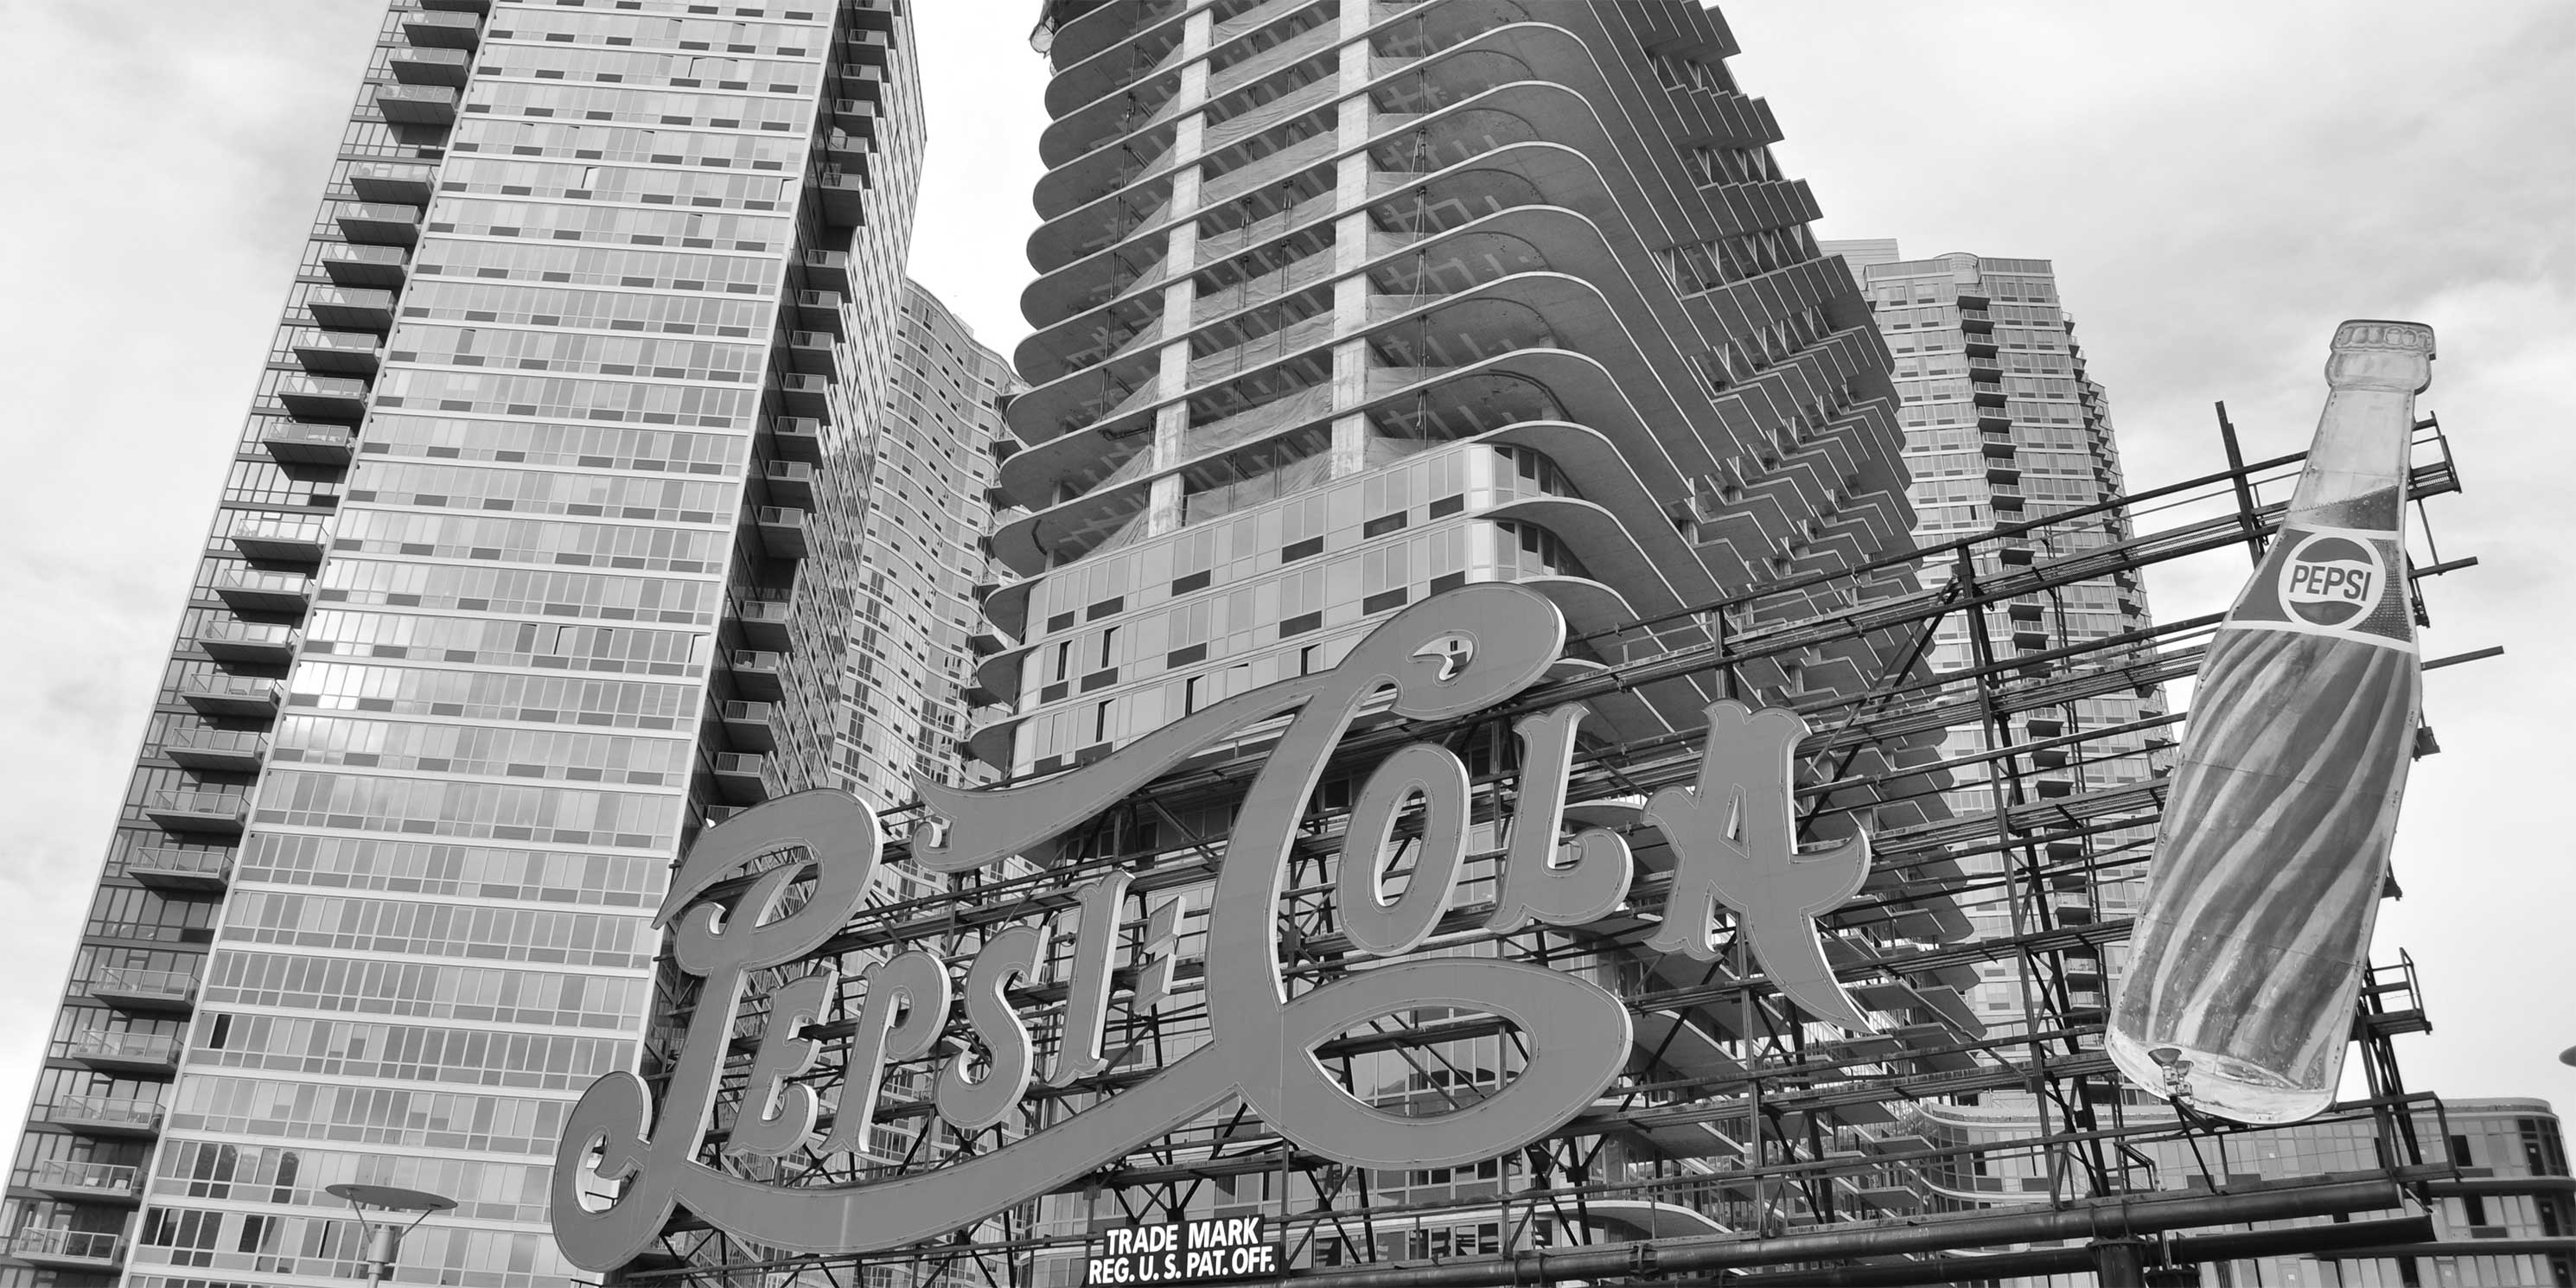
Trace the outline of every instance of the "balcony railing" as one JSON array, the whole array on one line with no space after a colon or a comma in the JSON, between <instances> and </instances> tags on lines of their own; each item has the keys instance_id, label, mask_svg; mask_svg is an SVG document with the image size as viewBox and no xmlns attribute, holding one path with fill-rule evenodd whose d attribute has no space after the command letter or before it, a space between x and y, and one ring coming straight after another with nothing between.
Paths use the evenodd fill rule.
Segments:
<instances>
[{"instance_id":1,"label":"balcony railing","mask_svg":"<svg viewBox=\"0 0 2576 1288\"><path fill-rule=\"evenodd\" d=\"M772 721L774 708L771 703L752 701L728 701L721 704L719 715L734 746L750 751L766 752L775 749L776 733Z\"/></svg>"},{"instance_id":2,"label":"balcony railing","mask_svg":"<svg viewBox=\"0 0 2576 1288\"><path fill-rule=\"evenodd\" d=\"M91 1030L73 1038L67 1054L72 1058L98 1068L126 1071L166 1072L176 1067L181 1049L179 1039L170 1035L131 1031Z\"/></svg>"},{"instance_id":3,"label":"balcony railing","mask_svg":"<svg viewBox=\"0 0 2576 1288\"><path fill-rule=\"evenodd\" d=\"M334 330L351 330L384 333L392 326L394 302L391 291L334 287L313 287L306 294L306 305L318 326Z\"/></svg>"},{"instance_id":4,"label":"balcony railing","mask_svg":"<svg viewBox=\"0 0 2576 1288\"><path fill-rule=\"evenodd\" d=\"M465 85L470 71L470 58L464 50L410 48L394 50L390 58L390 69L399 81L409 84L441 85L461 88Z\"/></svg>"},{"instance_id":5,"label":"balcony railing","mask_svg":"<svg viewBox=\"0 0 2576 1288\"><path fill-rule=\"evenodd\" d=\"M162 1108L152 1101L98 1096L67 1096L58 1097L42 1113L43 1120L80 1132L119 1136L145 1136L158 1134L162 1119Z\"/></svg>"},{"instance_id":6,"label":"balcony railing","mask_svg":"<svg viewBox=\"0 0 2576 1288\"><path fill-rule=\"evenodd\" d=\"M366 161L350 164L346 179L362 201L424 207L432 194L437 168L429 163L389 161Z\"/></svg>"},{"instance_id":7,"label":"balcony railing","mask_svg":"<svg viewBox=\"0 0 2576 1288\"><path fill-rule=\"evenodd\" d=\"M237 523L229 536L237 550L247 558L317 565L324 551L328 530L320 521L307 519L260 518Z\"/></svg>"},{"instance_id":8,"label":"balcony railing","mask_svg":"<svg viewBox=\"0 0 2576 1288\"><path fill-rule=\"evenodd\" d=\"M820 462L823 454L820 421L809 418L787 417L773 421L770 446L778 457L801 462Z\"/></svg>"},{"instance_id":9,"label":"balcony railing","mask_svg":"<svg viewBox=\"0 0 2576 1288\"><path fill-rule=\"evenodd\" d=\"M262 444L273 460L283 465L309 465L344 467L353 455L356 433L347 425L290 422L271 426L263 435Z\"/></svg>"},{"instance_id":10,"label":"balcony railing","mask_svg":"<svg viewBox=\"0 0 2576 1288\"><path fill-rule=\"evenodd\" d=\"M784 651L789 645L788 623L792 612L791 604L779 601L748 599L736 602L734 609L735 620L744 643L757 650Z\"/></svg>"},{"instance_id":11,"label":"balcony railing","mask_svg":"<svg viewBox=\"0 0 2576 1288\"><path fill-rule=\"evenodd\" d=\"M165 1011L191 1009L199 984L196 976L190 972L123 968L109 968L98 972L88 988L91 995L122 1009Z\"/></svg>"},{"instance_id":12,"label":"balcony railing","mask_svg":"<svg viewBox=\"0 0 2576 1288\"><path fill-rule=\"evenodd\" d=\"M810 552L807 521L810 513L803 509L788 507L761 507L756 510L755 519L764 543L773 558L803 558Z\"/></svg>"},{"instance_id":13,"label":"balcony railing","mask_svg":"<svg viewBox=\"0 0 2576 1288\"><path fill-rule=\"evenodd\" d=\"M79 1231L62 1228L30 1228L16 1231L8 1236L6 1251L10 1256L45 1265L85 1268L112 1268L122 1259L123 1235L112 1232Z\"/></svg>"},{"instance_id":14,"label":"balcony railing","mask_svg":"<svg viewBox=\"0 0 2576 1288\"><path fill-rule=\"evenodd\" d=\"M227 887L232 860L230 852L221 850L181 850L162 848L145 848L130 853L125 866L126 874L148 888L199 894L220 892Z\"/></svg>"},{"instance_id":15,"label":"balcony railing","mask_svg":"<svg viewBox=\"0 0 2576 1288\"><path fill-rule=\"evenodd\" d=\"M60 1198L91 1201L132 1202L139 1198L141 1169L135 1166L59 1159L51 1159L38 1164L31 1178L30 1186Z\"/></svg>"},{"instance_id":16,"label":"balcony railing","mask_svg":"<svg viewBox=\"0 0 2576 1288\"><path fill-rule=\"evenodd\" d=\"M816 249L809 249L805 253L802 264L805 279L813 288L841 292L850 290L849 257L847 252Z\"/></svg>"},{"instance_id":17,"label":"balcony railing","mask_svg":"<svg viewBox=\"0 0 2576 1288\"><path fill-rule=\"evenodd\" d=\"M202 715L254 718L274 715L280 703L280 684L274 680L240 676L208 675L190 679L181 686L180 695L183 701Z\"/></svg>"},{"instance_id":18,"label":"balcony railing","mask_svg":"<svg viewBox=\"0 0 2576 1288\"><path fill-rule=\"evenodd\" d=\"M413 45L425 47L473 49L479 40L480 18L472 12L433 11L406 16L402 24L405 35Z\"/></svg>"},{"instance_id":19,"label":"balcony railing","mask_svg":"<svg viewBox=\"0 0 2576 1288\"><path fill-rule=\"evenodd\" d=\"M813 508L815 469L810 463L790 460L771 460L764 463L763 480L768 497L777 504L809 509Z\"/></svg>"},{"instance_id":20,"label":"balcony railing","mask_svg":"<svg viewBox=\"0 0 2576 1288\"><path fill-rule=\"evenodd\" d=\"M247 797L238 793L180 790L153 792L144 805L145 813L157 824L171 831L238 834L247 822Z\"/></svg>"},{"instance_id":21,"label":"balcony railing","mask_svg":"<svg viewBox=\"0 0 2576 1288\"><path fill-rule=\"evenodd\" d=\"M418 205L377 202L360 202L341 205L336 214L337 225L348 240L363 244L409 246L417 243L424 209ZM389 87L383 92L388 95L396 88L421 89L417 87ZM439 90L452 98L454 90Z\"/></svg>"},{"instance_id":22,"label":"balcony railing","mask_svg":"<svg viewBox=\"0 0 2576 1288\"><path fill-rule=\"evenodd\" d=\"M750 699L761 701L773 701L783 696L783 659L779 653L764 651L736 650L729 655L727 664L737 689Z\"/></svg>"},{"instance_id":23,"label":"balcony railing","mask_svg":"<svg viewBox=\"0 0 2576 1288\"><path fill-rule=\"evenodd\" d=\"M768 793L762 779L767 757L756 753L719 753L713 757L713 771L716 784L728 800L748 804L766 800Z\"/></svg>"},{"instance_id":24,"label":"balcony railing","mask_svg":"<svg viewBox=\"0 0 2576 1288\"><path fill-rule=\"evenodd\" d=\"M214 586L216 595L237 612L299 614L309 605L310 579L304 574L237 569L219 575Z\"/></svg>"},{"instance_id":25,"label":"balcony railing","mask_svg":"<svg viewBox=\"0 0 2576 1288\"><path fill-rule=\"evenodd\" d=\"M835 384L830 377L814 374L793 374L780 377L778 388L781 403L793 416L828 418L831 412L829 399Z\"/></svg>"},{"instance_id":26,"label":"balcony railing","mask_svg":"<svg viewBox=\"0 0 2576 1288\"><path fill-rule=\"evenodd\" d=\"M788 356L797 371L835 378L840 374L838 361L833 347L838 338L826 332L799 330L789 336Z\"/></svg>"},{"instance_id":27,"label":"balcony railing","mask_svg":"<svg viewBox=\"0 0 2576 1288\"><path fill-rule=\"evenodd\" d=\"M321 267L335 285L343 288L395 290L402 286L406 277L407 253L400 246L376 246L335 243L324 246L320 253Z\"/></svg>"},{"instance_id":28,"label":"balcony railing","mask_svg":"<svg viewBox=\"0 0 2576 1288\"><path fill-rule=\"evenodd\" d=\"M441 126L451 125L457 115L459 96L457 88L440 85L396 85L380 86L376 94L376 104L387 121L399 124Z\"/></svg>"},{"instance_id":29,"label":"balcony railing","mask_svg":"<svg viewBox=\"0 0 2576 1288\"><path fill-rule=\"evenodd\" d=\"M799 320L806 329L826 331L836 335L844 334L843 296L840 292L827 290L804 290L797 292L794 302Z\"/></svg>"},{"instance_id":30,"label":"balcony railing","mask_svg":"<svg viewBox=\"0 0 2576 1288\"><path fill-rule=\"evenodd\" d=\"M290 333L288 345L308 374L323 377L372 377L378 370L383 337L365 332L342 332L300 327Z\"/></svg>"},{"instance_id":31,"label":"balcony railing","mask_svg":"<svg viewBox=\"0 0 2576 1288\"><path fill-rule=\"evenodd\" d=\"M202 771L242 773L256 772L264 761L269 745L267 737L255 731L206 728L182 730L164 743L163 750L177 764Z\"/></svg>"}]
</instances>

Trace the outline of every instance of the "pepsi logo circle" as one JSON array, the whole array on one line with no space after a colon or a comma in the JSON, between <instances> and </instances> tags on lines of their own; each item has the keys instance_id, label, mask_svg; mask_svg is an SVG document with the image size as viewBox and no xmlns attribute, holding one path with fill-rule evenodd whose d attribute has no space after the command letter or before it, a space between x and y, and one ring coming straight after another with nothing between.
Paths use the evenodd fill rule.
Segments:
<instances>
[{"instance_id":1,"label":"pepsi logo circle","mask_svg":"<svg viewBox=\"0 0 2576 1288\"><path fill-rule=\"evenodd\" d=\"M2388 571L2376 547L2369 542L2336 535L2314 535L2303 541L2283 564L2278 590L2284 607L2300 619L2318 626L2343 627L2356 623L2379 603Z\"/></svg>"}]
</instances>

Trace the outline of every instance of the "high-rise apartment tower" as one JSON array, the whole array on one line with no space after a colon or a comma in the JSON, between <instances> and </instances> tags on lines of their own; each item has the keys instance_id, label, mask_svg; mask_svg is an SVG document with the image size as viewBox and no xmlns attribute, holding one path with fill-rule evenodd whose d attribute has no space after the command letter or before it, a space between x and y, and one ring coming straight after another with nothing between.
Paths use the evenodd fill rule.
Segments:
<instances>
[{"instance_id":1,"label":"high-rise apartment tower","mask_svg":"<svg viewBox=\"0 0 2576 1288\"><path fill-rule=\"evenodd\" d=\"M844 786L882 807L912 800L916 774L953 785L989 779L993 771L961 754L979 647L992 647L981 627L977 593L993 584L982 542L993 518L989 496L999 445L1009 442L1000 409L1019 384L1002 356L977 342L970 329L927 289L908 283L867 490L870 508L860 542L857 618L852 626L844 690L849 709L838 756Z\"/></svg>"},{"instance_id":2,"label":"high-rise apartment tower","mask_svg":"<svg viewBox=\"0 0 2576 1288\"><path fill-rule=\"evenodd\" d=\"M361 1274L364 1248L331 1185L354 1181L429 1190L457 1203L404 1244L396 1280L512 1288L569 1282L543 1221L547 1160L570 1102L602 1071L637 1066L654 985L652 911L683 838L717 812L785 788L830 783L876 416L888 382L923 134L909 27L898 0L397 0L389 6L208 536L12 1166L1 1254L9 1287L344 1282Z\"/></svg>"},{"instance_id":3,"label":"high-rise apartment tower","mask_svg":"<svg viewBox=\"0 0 2576 1288\"><path fill-rule=\"evenodd\" d=\"M973 751L1016 776L1065 770L1228 696L1334 664L1361 635L1399 608L1473 581L1517 581L1554 599L1570 625L1569 657L1620 668L1690 645L1915 587L1904 562L1755 610L1697 611L1749 588L1906 554L1913 528L1886 352L1847 273L1808 237L1816 201L1768 152L1780 132L1766 104L1739 92L1724 63L1737 49L1714 10L1677 1L1529 5L1364 0L1084 3L1050 3L1039 31L1053 67L1026 310L1034 332L1015 355L1030 388L1006 412L1024 449L1002 463L996 557L1019 575L985 604L1007 646L981 672L1014 705L973 734ZM1834 633L1809 650L1670 679L1596 701L1587 730L1610 741L1696 731L1717 697L1783 705L1858 693L1907 662L1903 632ZM1474 1169L1375 1176L1371 1203L1435 1202L1481 1183L1512 1193L1552 1163L1499 1158ZM1202 807L1102 828L1081 853L1145 854L1224 834L1228 810ZM1316 1266L1494 1247L1495 1227L1470 1224L1465 1246L1390 1227L1386 1249L1320 1238L1303 1256ZM1285 1176L1229 1178L1189 1201L1188 1215L1297 1208L1317 1195ZM1693 983L1712 976L1679 956L1630 959L1584 946L1556 967ZM1145 1198L1107 1193L1046 1203L1041 1231L1079 1230ZM1391 1056L1350 1076L1382 1104L1422 1093L1418 1074ZM1649 1145L1601 1141L1594 1176L1646 1175L1667 1164ZM1509 1070L1516 1058L1495 1039L1475 1039L1441 1054L1456 1069ZM1938 816L1935 794L1887 805L1882 827ZM1640 1056L1665 1076L1696 1059L1669 1044ZM1080 1259L1041 1261L1039 1284L1074 1283ZM1318 808L1348 805L1349 779L1328 776ZM1873 767L1929 749L1858 748Z\"/></svg>"},{"instance_id":4,"label":"high-rise apartment tower","mask_svg":"<svg viewBox=\"0 0 2576 1288\"><path fill-rule=\"evenodd\" d=\"M1687 3L1558 3L1530 22L1446 0L1097 4L1069 0L1044 7L1053 77L1026 310L1035 332L1016 353L1030 388L1007 413L1025 449L1002 464L997 559L1024 577L990 597L990 618L1013 642L983 674L1014 706L973 735L977 755L1018 775L1072 766L1222 697L1331 663L1376 619L1468 580L1522 580L1554 597L1591 654L1615 664L1706 636L1712 624L1692 617L1621 631L1756 582L1904 549L1911 528L1884 352L1846 274L1808 238L1814 198L1776 170L1770 109L1736 89L1722 61L1736 49L1715 12ZM1632 732L1694 722L1714 686L1687 679L1651 688L1611 719ZM1795 663L1739 679L1776 695L1800 686Z\"/></svg>"},{"instance_id":5,"label":"high-rise apartment tower","mask_svg":"<svg viewBox=\"0 0 2576 1288\"><path fill-rule=\"evenodd\" d=\"M1902 260L1896 240L1823 243L1852 266L1894 357L1918 542L1928 548L2103 505L2125 492L2115 432L2102 387L2090 379L2050 261L1949 254L1926 260ZM2069 648L2148 626L2146 594L2135 572L2119 572L1987 606L1981 622L1963 613L1945 621L1927 657L1935 671L1962 671ZM2028 752L2012 775L1990 774L1973 762L1953 770L1953 802L1962 812L1994 807L1994 793L2030 792L2040 799L2119 787L2154 774L2165 758L2134 753L2171 744L2172 730L2154 729L2089 742L2081 759L2064 750ZM2063 881L2050 891L2048 915L2060 925L2129 916L2143 891L2149 831L2118 829L2067 846L2090 846L2106 860L2081 887ZM2073 556L2132 535L2126 509L2117 507L1979 547L1980 575ZM2159 690L2123 690L2012 716L2011 743L2038 743L2153 718L2165 710ZM1983 962L1970 1001L1990 1029L2019 1026L2043 980L2020 978L2018 961ZM2007 900L1999 892L1987 900L1962 900L1980 935L1999 938L2015 931ZM1991 746L1986 729L1967 724L1947 731L1942 756L1972 760ZM2094 1006L2122 946L2109 945L2102 964L2074 978ZM1961 570L1953 555L1926 560L1925 584L1944 585ZM1965 860L1975 871L2000 872L2001 856ZM2088 665L2118 665L2116 654Z\"/></svg>"}]
</instances>

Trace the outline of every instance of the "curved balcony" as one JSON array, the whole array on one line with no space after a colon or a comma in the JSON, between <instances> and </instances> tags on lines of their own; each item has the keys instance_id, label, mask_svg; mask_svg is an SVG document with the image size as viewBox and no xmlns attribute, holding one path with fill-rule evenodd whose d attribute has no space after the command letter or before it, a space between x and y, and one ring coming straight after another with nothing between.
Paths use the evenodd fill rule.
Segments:
<instances>
[{"instance_id":1,"label":"curved balcony","mask_svg":"<svg viewBox=\"0 0 2576 1288\"><path fill-rule=\"evenodd\" d=\"M162 1108L152 1101L98 1096L67 1095L58 1097L38 1112L41 1120L82 1134L123 1138L151 1137L159 1134L163 1116Z\"/></svg>"},{"instance_id":2,"label":"curved balcony","mask_svg":"<svg viewBox=\"0 0 2576 1288\"><path fill-rule=\"evenodd\" d=\"M1163 13L1136 26L1118 28L1113 42L1083 57L1068 59L1061 54L1065 33L1078 29L1096 32L1111 28L1113 15L1095 12L1068 25L1050 52L1053 70L1043 102L1051 122L1082 106L1113 95L1130 95L1157 104L1177 89L1187 5L1170 5ZM1107 6L1123 12L1131 24L1142 14L1123 4ZM1156 87L1149 81L1168 81ZM1093 25L1084 29L1085 18Z\"/></svg>"},{"instance_id":3,"label":"curved balcony","mask_svg":"<svg viewBox=\"0 0 2576 1288\"><path fill-rule=\"evenodd\" d=\"M1028 638L1026 617L1029 599L1040 579L1031 577L1001 583L983 598L980 607L982 618L1005 634L1015 638Z\"/></svg>"},{"instance_id":4,"label":"curved balcony","mask_svg":"<svg viewBox=\"0 0 2576 1288\"><path fill-rule=\"evenodd\" d=\"M1029 260L1044 277L1085 258L1149 236L1158 241L1171 227L1196 220L1238 199L1237 186L1275 186L1283 174L1332 165L1344 156L1401 142L1410 145L1418 135L1479 114L1521 115L1514 105L1527 111L1519 134L1523 140L1542 138L1575 141L1591 156L1620 157L1619 140L1603 128L1591 103L1620 101L1615 88L1595 75L1579 90L1550 81L1497 82L1426 114L1381 114L1378 134L1354 148L1335 147L1329 134L1306 140L1210 182L1191 210L1163 209L1153 218L1137 221L1133 204L1115 193L1048 219L1029 239ZM1399 77L1426 75L1477 51L1512 53L1526 65L1532 56L1567 72L1590 65L1591 56L1578 37L1553 24L1523 21L1496 25L1421 62L1390 61L1385 75L1352 92L1372 93ZM1463 151L1468 137L1490 138L1490 132L1473 126L1440 147L1441 153ZM1329 45L1334 34L1326 27L1313 32ZM1211 84L1212 99L1228 91L1224 86ZM1529 49L1532 40L1547 42L1551 49Z\"/></svg>"},{"instance_id":5,"label":"curved balcony","mask_svg":"<svg viewBox=\"0 0 2576 1288\"><path fill-rule=\"evenodd\" d=\"M1642 479L1662 479L1673 495L1656 498L1658 510L1685 499L1679 480L1717 473L1719 461L1696 436L1653 433L1646 416L1605 366L1585 354L1552 347L1516 350L1472 364L1434 370L1383 368L1372 372L1365 404L1336 410L1320 399L1291 409L1279 425L1265 426L1258 438L1269 440L1342 414L1418 404L1448 384L1487 376L1510 377L1549 397L1565 415L1552 417L1545 410L1530 418L1560 418L1578 422L1608 436ZM994 557L1018 573L1031 576L1045 567L1050 551L1070 538L1099 531L1140 506L1151 477L1141 471L1011 523L993 536ZM1215 461L1241 450L1254 439L1226 437L1222 445L1172 463L1172 472ZM1047 461L1047 454L1070 450L1049 444L1023 451L1004 467L1005 474L1024 460ZM1688 453L1676 463L1674 451Z\"/></svg>"},{"instance_id":6,"label":"curved balcony","mask_svg":"<svg viewBox=\"0 0 2576 1288\"><path fill-rule=\"evenodd\" d=\"M1145 29L1175 17L1194 6L1191 0L1093 0L1083 13L1052 27L1042 27L1046 41L1038 47L1056 63L1071 66L1122 40L1129 31Z\"/></svg>"}]
</instances>

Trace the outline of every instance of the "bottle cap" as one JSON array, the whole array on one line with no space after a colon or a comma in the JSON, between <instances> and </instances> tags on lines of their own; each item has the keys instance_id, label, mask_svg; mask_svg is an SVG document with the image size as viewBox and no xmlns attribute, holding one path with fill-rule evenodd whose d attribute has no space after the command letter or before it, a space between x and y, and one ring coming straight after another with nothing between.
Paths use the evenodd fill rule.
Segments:
<instances>
[{"instance_id":1,"label":"bottle cap","mask_svg":"<svg viewBox=\"0 0 2576 1288\"><path fill-rule=\"evenodd\" d=\"M2340 324L2332 341L2326 373L2330 388L2418 393L2429 387L2435 345L2433 329L2420 323L2382 320L2351 320Z\"/></svg>"}]
</instances>

